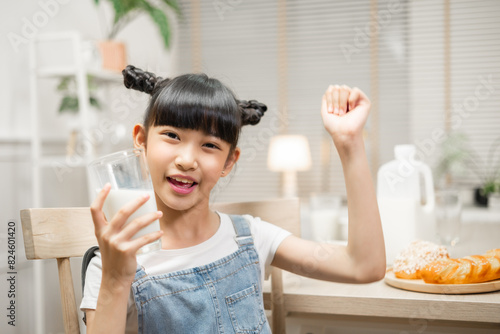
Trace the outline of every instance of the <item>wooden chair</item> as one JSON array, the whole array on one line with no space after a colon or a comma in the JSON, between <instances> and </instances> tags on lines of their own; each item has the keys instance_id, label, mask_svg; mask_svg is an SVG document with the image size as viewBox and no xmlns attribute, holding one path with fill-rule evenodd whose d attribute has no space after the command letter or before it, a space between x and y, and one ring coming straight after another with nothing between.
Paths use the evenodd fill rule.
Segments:
<instances>
[{"instance_id":1,"label":"wooden chair","mask_svg":"<svg viewBox=\"0 0 500 334\"><path fill-rule=\"evenodd\" d=\"M70 257L82 257L88 248L97 245L92 218L90 212L90 208L46 208L21 210L21 218L26 256L28 260L43 259L57 259L61 300L65 334L80 334L79 322L70 264Z\"/></svg>"},{"instance_id":2,"label":"wooden chair","mask_svg":"<svg viewBox=\"0 0 500 334\"><path fill-rule=\"evenodd\" d=\"M78 314L70 265L70 257L82 257L87 249L97 244L89 208L46 208L21 210L21 219L27 260L44 259L56 259L58 264L59 279L64 326L66 334L80 333ZM279 199L266 201L233 203L220 203L211 205L214 210L230 214L249 214L279 226L298 236L300 235L299 199ZM281 270L273 268L271 274L271 293L264 296L265 308L272 310L272 325L273 333L285 333L285 321L286 311L284 305Z\"/></svg>"}]
</instances>

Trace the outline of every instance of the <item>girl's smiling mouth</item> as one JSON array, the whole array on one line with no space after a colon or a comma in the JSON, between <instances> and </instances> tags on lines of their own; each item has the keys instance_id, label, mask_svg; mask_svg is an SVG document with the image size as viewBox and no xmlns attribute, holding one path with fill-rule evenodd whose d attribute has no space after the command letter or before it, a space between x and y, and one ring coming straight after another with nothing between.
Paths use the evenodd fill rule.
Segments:
<instances>
[{"instance_id":1,"label":"girl's smiling mouth","mask_svg":"<svg viewBox=\"0 0 500 334\"><path fill-rule=\"evenodd\" d=\"M198 183L196 182L191 178L185 176L177 175L172 175L174 176L167 177L167 180L174 191L180 194L188 194L192 192L195 188Z\"/></svg>"}]
</instances>

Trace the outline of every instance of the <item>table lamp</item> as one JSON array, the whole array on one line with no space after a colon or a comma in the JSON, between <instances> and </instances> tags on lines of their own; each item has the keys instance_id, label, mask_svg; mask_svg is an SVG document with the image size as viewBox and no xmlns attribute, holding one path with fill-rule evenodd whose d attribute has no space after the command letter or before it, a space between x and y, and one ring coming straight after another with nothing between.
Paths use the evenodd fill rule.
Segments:
<instances>
[{"instance_id":1,"label":"table lamp","mask_svg":"<svg viewBox=\"0 0 500 334\"><path fill-rule=\"evenodd\" d=\"M283 197L297 197L297 171L303 171L308 170L311 166L311 158L308 141L306 137L301 135L279 135L271 138L268 155L268 168L272 171L278 171L283 172Z\"/></svg>"}]
</instances>

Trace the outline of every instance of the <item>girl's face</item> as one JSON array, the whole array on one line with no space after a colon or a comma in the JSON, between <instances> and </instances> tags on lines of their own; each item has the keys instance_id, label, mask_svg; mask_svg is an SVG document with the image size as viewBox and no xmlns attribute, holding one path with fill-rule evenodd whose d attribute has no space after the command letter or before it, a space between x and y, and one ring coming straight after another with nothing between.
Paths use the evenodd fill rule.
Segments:
<instances>
[{"instance_id":1,"label":"girl's face","mask_svg":"<svg viewBox=\"0 0 500 334\"><path fill-rule=\"evenodd\" d=\"M149 128L146 142L144 128L137 124L134 130L135 145L145 147L146 154L159 209L164 205L175 210L187 210L202 205L208 206L210 192L221 176L226 176L230 171L239 157L239 148L230 153L230 144L217 137L209 135L197 130L183 129L170 126L153 126Z\"/></svg>"}]
</instances>

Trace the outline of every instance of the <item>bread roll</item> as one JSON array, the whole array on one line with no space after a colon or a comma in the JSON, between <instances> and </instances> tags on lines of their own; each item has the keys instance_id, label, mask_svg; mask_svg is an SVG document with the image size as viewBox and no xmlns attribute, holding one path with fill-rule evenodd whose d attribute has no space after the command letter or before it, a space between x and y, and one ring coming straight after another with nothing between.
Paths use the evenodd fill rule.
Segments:
<instances>
[{"instance_id":1,"label":"bread roll","mask_svg":"<svg viewBox=\"0 0 500 334\"><path fill-rule=\"evenodd\" d=\"M397 256L394 261L393 268L394 273L397 278L410 279L420 279L421 277L420 270L426 266L430 262L440 259L446 259L450 257L446 248L430 242L417 240L413 242L401 252Z\"/></svg>"},{"instance_id":2,"label":"bread roll","mask_svg":"<svg viewBox=\"0 0 500 334\"><path fill-rule=\"evenodd\" d=\"M487 251L485 254L485 256L495 256L500 257L500 249L494 249Z\"/></svg>"},{"instance_id":3,"label":"bread roll","mask_svg":"<svg viewBox=\"0 0 500 334\"><path fill-rule=\"evenodd\" d=\"M457 259L444 259L431 262L420 271L422 277L425 283L444 284L456 284L479 283L493 280L500 279L500 249L489 250L485 255L477 255L469 256Z\"/></svg>"}]
</instances>

